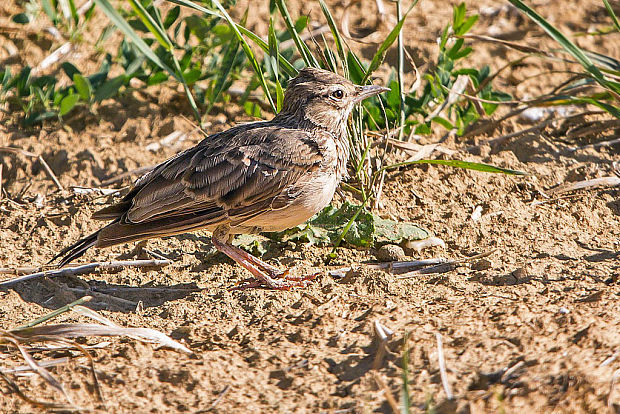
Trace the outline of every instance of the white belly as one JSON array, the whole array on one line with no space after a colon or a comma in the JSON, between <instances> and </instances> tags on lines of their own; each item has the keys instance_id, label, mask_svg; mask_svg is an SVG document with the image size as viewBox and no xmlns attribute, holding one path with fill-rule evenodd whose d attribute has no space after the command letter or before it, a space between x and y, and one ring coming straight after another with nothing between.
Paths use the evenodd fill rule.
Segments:
<instances>
[{"instance_id":1,"label":"white belly","mask_svg":"<svg viewBox=\"0 0 620 414\"><path fill-rule=\"evenodd\" d=\"M291 204L281 209L268 211L243 223L241 228L231 230L242 234L244 228L255 228L265 232L280 231L302 224L329 204L333 197L337 184L337 179L335 174L321 174L300 185L303 189L299 195Z\"/></svg>"}]
</instances>

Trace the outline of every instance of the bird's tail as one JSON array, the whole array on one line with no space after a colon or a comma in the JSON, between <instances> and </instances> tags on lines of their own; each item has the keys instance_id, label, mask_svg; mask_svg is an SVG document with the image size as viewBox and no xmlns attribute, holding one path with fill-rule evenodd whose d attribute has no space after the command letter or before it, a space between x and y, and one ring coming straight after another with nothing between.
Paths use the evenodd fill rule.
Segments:
<instances>
[{"instance_id":1,"label":"bird's tail","mask_svg":"<svg viewBox=\"0 0 620 414\"><path fill-rule=\"evenodd\" d=\"M60 257L62 257L58 265L60 267L62 267L81 256L90 248L96 244L97 240L100 230L99 230L80 240L64 249L51 260L50 263L54 261Z\"/></svg>"}]
</instances>

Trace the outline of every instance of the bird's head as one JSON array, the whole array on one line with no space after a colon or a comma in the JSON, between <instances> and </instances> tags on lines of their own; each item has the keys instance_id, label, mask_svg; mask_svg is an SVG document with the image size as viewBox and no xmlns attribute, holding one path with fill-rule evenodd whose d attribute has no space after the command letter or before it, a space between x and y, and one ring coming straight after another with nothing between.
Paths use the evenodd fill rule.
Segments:
<instances>
[{"instance_id":1,"label":"bird's head","mask_svg":"<svg viewBox=\"0 0 620 414\"><path fill-rule=\"evenodd\" d=\"M354 105L367 98L389 90L389 88L373 85L360 86L354 84L348 80L334 73L325 70L313 68L304 68L299 72L298 76L290 81L285 92L282 110L280 114L284 116L294 116L300 120L306 120L317 126L321 126L329 130L336 130L345 125Z\"/></svg>"}]
</instances>

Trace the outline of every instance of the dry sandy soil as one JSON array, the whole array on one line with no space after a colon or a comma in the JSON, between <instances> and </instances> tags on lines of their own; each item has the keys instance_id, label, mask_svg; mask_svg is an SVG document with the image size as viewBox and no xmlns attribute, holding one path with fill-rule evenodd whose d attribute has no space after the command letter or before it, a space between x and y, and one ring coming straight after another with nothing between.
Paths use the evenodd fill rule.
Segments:
<instances>
[{"instance_id":1,"label":"dry sandy soil","mask_svg":"<svg viewBox=\"0 0 620 414\"><path fill-rule=\"evenodd\" d=\"M409 168L388 174L379 215L417 223L444 240L447 247L407 252L413 259L435 257L458 259L493 250L487 259L464 263L449 273L402 279L388 272L363 268L342 281L326 274L329 269L375 261L373 251L340 248L337 261L325 265L327 248L272 242L264 258L280 266L297 265L300 272L322 269L322 275L307 288L284 291L253 290L229 292L228 288L249 275L222 254L212 255L208 234L199 233L150 241L145 248L174 259L174 264L157 270L126 270L24 283L0 293L0 327L6 329L20 325L85 295L84 284L111 296L96 296L91 306L122 326L158 328L188 346L196 354L187 356L131 339L112 339L108 346L92 351L106 404L98 404L84 359L77 358L50 370L62 380L76 404L98 412L319 412L346 413L391 412L387 394L401 399L404 338L408 337L408 383L412 412L582 412L587 413L620 412L620 390L612 378L618 378L620 343L620 189L590 189L544 198L551 188L563 183L612 175L612 163L619 160L617 146L569 150L595 142L612 139L614 131L592 136L570 133L578 123L559 119L541 131L533 131L491 146L485 140L533 126L518 117L485 135L447 140L443 146L459 151L454 157L528 171L529 177L510 177L432 166ZM144 147L175 130L192 131L182 117L191 114L181 94L164 86L104 102L93 115L84 111L63 127L56 123L24 130L12 115L0 114L0 146L13 146L43 155L66 190L59 192L36 161L20 156L1 154L3 194L0 198L0 267L42 266L63 247L101 225L88 217L113 199L73 194L69 186L99 187L110 177L164 160L201 139L194 133L179 147L148 151ZM435 60L435 40L452 15L446 1L421 0L404 27L407 46L419 64ZM501 2L471 2L468 9L485 13L473 32L553 48L542 32ZM585 0L572 2L538 0L530 3L567 33L608 25L602 2ZM56 43L33 33L11 30L10 16L21 9L10 1L0 6L0 45L13 41L22 53L10 58L0 46L0 64L37 64ZM550 90L566 78L549 72L555 65L535 58L499 77L498 87L524 99ZM495 70L520 55L495 45L478 43L472 62L489 64ZM206 117L210 132L250 119L232 104ZM37 376L15 378L24 392L36 398L61 401L61 397ZM620 59L620 36L577 38L585 46ZM0 385L0 413L31 412L36 409L21 400L4 385ZM84 262L145 255L125 245L87 253ZM101 59L85 44L69 59L88 71ZM318 3L293 1L289 5L294 16L304 13L322 23ZM447 379L455 399L448 400L440 376L436 334L442 337ZM375 321L393 330L384 358L376 360L380 349L374 330ZM375 13L364 13L353 7L352 29L373 27ZM2 347L1 366L23 364L13 351ZM377 46L350 43L370 57ZM58 320L71 323L83 319L68 312ZM155 294L131 288L140 286L161 288ZM331 1L335 16L342 16L342 4ZM267 1L263 0L254 17L267 12ZM265 21L252 22L257 31L264 31ZM477 206L482 208L480 219L471 219ZM131 182L126 180L108 186L116 189ZM579 119L580 124L598 119L592 116Z\"/></svg>"}]
</instances>

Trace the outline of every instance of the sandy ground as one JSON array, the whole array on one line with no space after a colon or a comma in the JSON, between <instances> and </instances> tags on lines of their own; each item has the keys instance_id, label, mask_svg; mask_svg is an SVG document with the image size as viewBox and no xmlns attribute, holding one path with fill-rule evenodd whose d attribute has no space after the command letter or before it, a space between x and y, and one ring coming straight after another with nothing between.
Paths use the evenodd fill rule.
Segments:
<instances>
[{"instance_id":1,"label":"sandy ground","mask_svg":"<svg viewBox=\"0 0 620 414\"><path fill-rule=\"evenodd\" d=\"M272 241L264 258L279 266L298 265L297 271L323 270L323 274L308 288L279 292L263 290L227 291L230 286L249 275L225 256L214 254L206 232L149 241L145 248L174 259L174 264L157 270L126 270L24 283L0 294L0 327L7 329L22 324L85 295L83 282L115 297L95 297L92 307L122 326L157 328L188 346L196 355L186 356L131 339L112 339L108 346L92 351L106 406L97 403L84 358L50 369L62 381L77 404L99 412L313 412L350 413L391 412L387 393L399 400L403 386L403 353L409 349L408 382L412 412L556 412L611 413L620 411L620 390L612 379L619 371L620 329L620 189L591 189L544 198L558 184L612 175L612 161L619 161L618 146L569 150L614 137L613 131L591 136L573 132L577 125L602 118L590 115L576 121L559 120L542 130L524 134L491 147L485 140L533 126L517 117L486 135L448 140L443 146L459 151L458 158L527 171L530 177L512 177L423 165L389 173L378 215L415 222L444 240L447 247L405 252L413 259L433 257L460 259L491 251L489 258L465 262L449 273L402 279L391 273L363 267L342 281L328 275L326 270L375 261L373 251L339 248L338 260L324 264L329 249ZM0 154L5 194L0 201L0 267L42 266L63 247L100 225L88 216L114 199L72 194L70 186L100 187L110 177L159 162L200 140L195 132L179 147L148 151L144 147L176 130L191 132L192 127L180 117L190 113L182 95L164 86L103 103L94 114L83 112L63 126L54 124L23 130L11 115L0 114L0 146L13 146L43 155L67 191L58 191L39 164L23 156ZM491 1L470 3L469 9L484 13L474 32L546 47L553 46L540 31L509 8ZM443 1L422 0L406 23L406 43L418 63L434 60L434 41L453 12ZM548 72L563 65L532 59L499 77L498 86L522 99L546 92L566 78ZM556 0L532 2L540 12L565 31L581 31L607 24L602 3L592 1L561 2ZM23 53L9 58L1 47L0 65L40 61L52 44L46 36L0 29L0 46L11 40ZM478 44L472 60L498 69L519 54L494 45ZM205 121L213 133L249 118L233 105L218 108ZM620 35L577 39L583 45L620 59ZM39 398L60 400L57 394L37 376L16 378L25 393ZM35 410L1 384L0 412L31 412ZM136 256L132 244L87 253L84 262ZM96 67L101 57L82 45L71 59L87 70ZM441 380L436 335L441 335L448 381L455 399L448 400ZM290 2L291 12L320 20L320 7L312 2ZM373 26L374 20L354 6L351 26L360 30ZM9 17L21 9L13 3L0 6L0 27L15 27ZM378 322L393 331L383 357L374 326ZM3 346L0 367L23 363ZM351 44L371 57L376 45ZM157 293L130 289L137 286L157 287ZM71 322L83 319L67 313L58 320ZM336 17L343 13L342 5L331 1ZM108 186L118 188L131 183L128 179ZM264 30L264 22L255 21L256 31ZM266 13L268 1L260 2Z\"/></svg>"}]
</instances>

